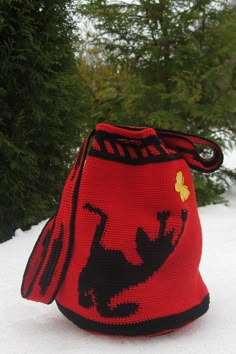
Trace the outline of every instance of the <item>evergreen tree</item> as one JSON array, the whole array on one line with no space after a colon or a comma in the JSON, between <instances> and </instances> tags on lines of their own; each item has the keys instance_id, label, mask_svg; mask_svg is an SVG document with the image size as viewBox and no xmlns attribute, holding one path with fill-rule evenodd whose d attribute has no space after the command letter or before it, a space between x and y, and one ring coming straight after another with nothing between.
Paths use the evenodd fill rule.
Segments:
<instances>
[{"instance_id":1,"label":"evergreen tree","mask_svg":"<svg viewBox=\"0 0 236 354\"><path fill-rule=\"evenodd\" d=\"M0 242L5 240L12 236L17 227L25 228L51 215L55 212L67 171L74 154L74 149L79 146L80 126L86 116L89 105L86 89L79 77L73 52L73 24L70 8L70 0L51 0L47 1L27 0L0 0L0 7L0 153Z\"/></svg>"},{"instance_id":2,"label":"evergreen tree","mask_svg":"<svg viewBox=\"0 0 236 354\"><path fill-rule=\"evenodd\" d=\"M91 20L96 30L91 36L93 45L102 50L106 55L106 65L116 65L118 74L125 68L130 78L118 93L116 89L115 100L121 103L117 113L117 104L112 109L112 101L109 102L111 109L108 116L105 110L105 118L112 119L113 123L123 123L126 112L126 124L150 125L156 127L179 130L204 136L217 141L224 147L230 146L236 139L236 112L235 108L236 92L236 10L223 0L216 1L208 0L182 1L164 0L142 0L131 2L115 2L93 0L79 3L79 13ZM212 177L204 175L196 176L196 185L198 202L202 205L219 199L219 195L226 189L230 178L235 178L235 173L223 168Z\"/></svg>"}]
</instances>

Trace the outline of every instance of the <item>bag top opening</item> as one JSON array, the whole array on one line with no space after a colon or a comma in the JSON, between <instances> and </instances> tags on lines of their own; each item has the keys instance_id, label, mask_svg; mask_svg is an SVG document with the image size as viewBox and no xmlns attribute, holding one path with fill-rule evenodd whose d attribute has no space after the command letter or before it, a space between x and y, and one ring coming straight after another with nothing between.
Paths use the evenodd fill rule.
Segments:
<instances>
[{"instance_id":1,"label":"bag top opening","mask_svg":"<svg viewBox=\"0 0 236 354\"><path fill-rule=\"evenodd\" d=\"M155 129L146 127L138 127L127 126L129 127L114 126L109 124L103 123L99 123L96 127L96 131L101 131L106 132L112 134L119 135L123 137L135 139L145 138L151 136L155 136L157 135Z\"/></svg>"}]
</instances>

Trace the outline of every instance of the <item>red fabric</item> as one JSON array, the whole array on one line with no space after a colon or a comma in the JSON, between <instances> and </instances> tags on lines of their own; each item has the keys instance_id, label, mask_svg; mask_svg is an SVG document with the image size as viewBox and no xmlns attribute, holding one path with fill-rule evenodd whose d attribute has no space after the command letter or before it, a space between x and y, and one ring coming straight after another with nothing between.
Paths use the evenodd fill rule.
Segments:
<instances>
[{"instance_id":1,"label":"red fabric","mask_svg":"<svg viewBox=\"0 0 236 354\"><path fill-rule=\"evenodd\" d=\"M159 317L181 312L201 302L208 291L203 282L198 270L202 246L202 237L191 173L185 161L181 160L160 164L150 164L139 166L122 165L112 161L101 160L93 157L88 157L83 175L77 212L75 241L73 253L66 277L57 296L59 303L73 311L87 318L108 323L127 323ZM189 216L184 234L174 252L169 257L160 270L144 283L126 290L111 300L113 306L122 302L134 301L140 304L140 310L135 314L127 318L107 318L101 317L94 306L90 309L86 309L78 304L78 275L86 264L90 253L91 244L99 219L98 215L91 215L87 210L83 209L83 205L88 202L102 208L109 214L109 220L106 231L102 239L103 248L121 250L129 262L135 265L139 265L142 261L136 251L135 236L137 227L141 226L154 240L158 229L158 222L156 218L157 211L170 209L173 213L168 226L169 230L174 227L178 230L180 229L180 209L184 206L174 187L176 174L180 170L184 171L185 181L190 191L190 198L183 204L189 211ZM69 217L68 213L65 217Z\"/></svg>"},{"instance_id":2,"label":"red fabric","mask_svg":"<svg viewBox=\"0 0 236 354\"><path fill-rule=\"evenodd\" d=\"M200 138L184 135L180 133L163 131L158 132L151 128L124 128L101 124L96 127L95 136L84 166L90 135L82 146L65 184L57 213L47 224L40 236L29 259L22 284L22 296L31 300L49 303L56 298L59 305L82 318L102 324L125 325L133 324L183 313L194 308L202 303L208 292L199 272L202 247L202 236L192 176L188 165L202 171L209 172L219 167L222 162L221 150L213 143ZM205 161L196 151L194 144L205 144L213 150L213 157ZM187 321L161 328L158 333L166 333L184 325ZM156 333L153 329L149 335ZM197 318L201 313L192 318Z\"/></svg>"}]
</instances>

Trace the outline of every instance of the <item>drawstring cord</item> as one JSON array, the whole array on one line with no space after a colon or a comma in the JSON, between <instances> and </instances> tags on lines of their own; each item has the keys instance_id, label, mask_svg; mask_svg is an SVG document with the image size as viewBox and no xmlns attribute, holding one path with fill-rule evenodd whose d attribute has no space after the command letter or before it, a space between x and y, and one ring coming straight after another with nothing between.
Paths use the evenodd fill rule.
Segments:
<instances>
[{"instance_id":1,"label":"drawstring cord","mask_svg":"<svg viewBox=\"0 0 236 354\"><path fill-rule=\"evenodd\" d=\"M209 173L213 172L218 169L221 165L223 161L223 155L221 149L217 144L212 141L198 136L180 132L169 130L160 129L154 128L157 135L166 147L176 151L182 156L190 167L191 168L200 172ZM205 158L200 155L195 145L212 149L212 156L209 158ZM132 130L138 130L147 128L149 127L137 127L127 126L129 127L121 126L117 127Z\"/></svg>"}]
</instances>

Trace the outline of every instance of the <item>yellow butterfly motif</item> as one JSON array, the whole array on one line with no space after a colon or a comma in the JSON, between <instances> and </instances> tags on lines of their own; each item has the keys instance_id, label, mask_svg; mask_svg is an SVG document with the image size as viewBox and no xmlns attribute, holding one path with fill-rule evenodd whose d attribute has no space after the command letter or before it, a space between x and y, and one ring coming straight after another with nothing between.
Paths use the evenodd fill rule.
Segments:
<instances>
[{"instance_id":1,"label":"yellow butterfly motif","mask_svg":"<svg viewBox=\"0 0 236 354\"><path fill-rule=\"evenodd\" d=\"M180 171L179 171L176 176L175 190L180 193L180 197L183 202L187 200L189 198L190 192L187 185L184 185L184 177L182 172Z\"/></svg>"}]
</instances>

